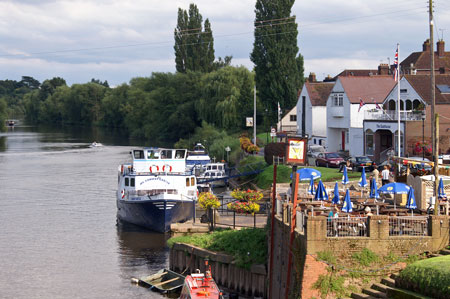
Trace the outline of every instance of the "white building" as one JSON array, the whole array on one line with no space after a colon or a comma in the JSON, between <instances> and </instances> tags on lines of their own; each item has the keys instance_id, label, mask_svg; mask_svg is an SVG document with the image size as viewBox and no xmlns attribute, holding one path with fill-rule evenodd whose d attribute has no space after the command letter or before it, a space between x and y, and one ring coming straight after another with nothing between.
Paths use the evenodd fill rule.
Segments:
<instances>
[{"instance_id":1,"label":"white building","mask_svg":"<svg viewBox=\"0 0 450 299\"><path fill-rule=\"evenodd\" d=\"M315 144L319 145L326 146L327 132L327 112L326 102L335 83L333 82L306 82L303 87L296 106L297 120L297 135L307 135L309 138L309 144L311 145Z\"/></svg>"},{"instance_id":2,"label":"white building","mask_svg":"<svg viewBox=\"0 0 450 299\"><path fill-rule=\"evenodd\" d=\"M348 154L353 156L364 155L364 133L363 129L364 115L364 111L374 109L384 101L389 92L393 89L395 82L391 76L379 76L338 77L336 82L328 98L326 106L327 138L328 151L348 151Z\"/></svg>"},{"instance_id":3,"label":"white building","mask_svg":"<svg viewBox=\"0 0 450 299\"><path fill-rule=\"evenodd\" d=\"M284 132L288 134L295 134L297 131L297 112L296 107L294 107L284 115L278 123L277 126L277 131L280 132Z\"/></svg>"}]
</instances>

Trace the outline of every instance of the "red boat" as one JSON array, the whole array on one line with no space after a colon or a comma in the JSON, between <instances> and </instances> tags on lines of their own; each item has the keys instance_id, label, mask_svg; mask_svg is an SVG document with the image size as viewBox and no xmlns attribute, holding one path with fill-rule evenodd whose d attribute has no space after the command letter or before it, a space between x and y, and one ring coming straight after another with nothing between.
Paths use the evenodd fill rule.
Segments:
<instances>
[{"instance_id":1,"label":"red boat","mask_svg":"<svg viewBox=\"0 0 450 299\"><path fill-rule=\"evenodd\" d=\"M194 273L190 275L186 276L181 294L179 298L182 299L195 299L199 298L204 299L204 298L213 299L222 299L222 293L219 289L212 277L211 272L211 268L208 264L208 261L205 262L207 269L205 273L200 273L200 270L197 270L198 273Z\"/></svg>"}]
</instances>

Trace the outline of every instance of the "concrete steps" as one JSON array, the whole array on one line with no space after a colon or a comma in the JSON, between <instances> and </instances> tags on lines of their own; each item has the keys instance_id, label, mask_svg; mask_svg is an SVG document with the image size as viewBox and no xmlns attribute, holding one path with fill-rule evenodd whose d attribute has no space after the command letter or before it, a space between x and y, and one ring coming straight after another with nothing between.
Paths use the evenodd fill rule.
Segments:
<instances>
[{"instance_id":1,"label":"concrete steps","mask_svg":"<svg viewBox=\"0 0 450 299\"><path fill-rule=\"evenodd\" d=\"M367 294L356 293L352 293L351 296L351 298L356 299L372 299L377 297L373 297Z\"/></svg>"},{"instance_id":2,"label":"concrete steps","mask_svg":"<svg viewBox=\"0 0 450 299\"><path fill-rule=\"evenodd\" d=\"M381 283L387 286L391 287L395 287L395 280L391 278L383 278L381 281Z\"/></svg>"},{"instance_id":3,"label":"concrete steps","mask_svg":"<svg viewBox=\"0 0 450 299\"><path fill-rule=\"evenodd\" d=\"M371 296L377 298L387 298L387 294L384 292L376 290L371 287L372 288L367 289L363 289L362 291L363 293Z\"/></svg>"}]
</instances>

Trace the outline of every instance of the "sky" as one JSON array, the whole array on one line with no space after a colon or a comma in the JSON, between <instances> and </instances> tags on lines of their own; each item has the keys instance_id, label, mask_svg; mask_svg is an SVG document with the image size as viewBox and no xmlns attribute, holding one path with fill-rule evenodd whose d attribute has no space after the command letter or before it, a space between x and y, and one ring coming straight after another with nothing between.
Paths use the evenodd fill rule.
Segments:
<instances>
[{"instance_id":1,"label":"sky","mask_svg":"<svg viewBox=\"0 0 450 299\"><path fill-rule=\"evenodd\" d=\"M232 65L243 65L251 70L254 66L249 57L253 47L254 12L256 0L64 0L0 0L0 80L10 79L20 81L22 76L31 76L41 82L54 77L63 77L69 85L88 82L93 78L108 82L112 86L128 83L134 77L150 77L153 72L175 72L173 31L176 26L178 8L188 9L190 3L195 3L204 19L210 20L214 38L216 57L233 56ZM392 63L397 43L400 44L400 62L412 52L421 51L423 42L430 37L427 0L297 0L291 10L298 25L298 41L299 51L304 57L305 76L314 71L319 81L328 75L334 76L345 69L376 69L380 63ZM450 2L446 0L434 0L434 39L443 38L448 41L445 49L450 52Z\"/></svg>"}]
</instances>

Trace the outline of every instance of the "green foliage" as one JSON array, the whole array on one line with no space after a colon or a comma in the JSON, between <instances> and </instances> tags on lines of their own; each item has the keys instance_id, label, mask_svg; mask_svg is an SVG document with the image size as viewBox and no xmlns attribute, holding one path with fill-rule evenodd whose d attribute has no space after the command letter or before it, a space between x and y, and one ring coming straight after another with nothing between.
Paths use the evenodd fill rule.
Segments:
<instances>
[{"instance_id":1,"label":"green foliage","mask_svg":"<svg viewBox=\"0 0 450 299\"><path fill-rule=\"evenodd\" d=\"M277 103L280 103L281 109L286 111L294 106L297 100L297 92L302 86L304 80L303 75L303 57L298 53L297 38L298 32L295 20L295 16L291 16L291 8L296 0L257 0L255 8L255 39L252 52L250 57L255 66L256 84L258 95L262 100L264 108L270 111L270 123L276 123L277 119Z\"/></svg>"},{"instance_id":2,"label":"green foliage","mask_svg":"<svg viewBox=\"0 0 450 299\"><path fill-rule=\"evenodd\" d=\"M192 3L189 7L189 12L180 8L178 10L177 26L174 33L175 43L174 47L176 68L177 72L185 73L191 71L209 72L213 70L214 66L214 41L210 23L208 19L205 20L204 25L204 31L202 25L202 17L196 5Z\"/></svg>"},{"instance_id":3,"label":"green foliage","mask_svg":"<svg viewBox=\"0 0 450 299\"><path fill-rule=\"evenodd\" d=\"M333 253L334 252L328 251L324 251L322 252L318 252L317 255L318 259L332 265L336 265L337 260Z\"/></svg>"},{"instance_id":4,"label":"green foliage","mask_svg":"<svg viewBox=\"0 0 450 299\"><path fill-rule=\"evenodd\" d=\"M326 298L327 295L333 293L339 298L344 297L342 296L348 297L350 293L351 293L349 289L344 286L345 281L345 277L341 276L336 276L331 273L326 275L320 275L317 281L313 284L313 288L320 290L321 296L322 298Z\"/></svg>"},{"instance_id":5,"label":"green foliage","mask_svg":"<svg viewBox=\"0 0 450 299\"><path fill-rule=\"evenodd\" d=\"M266 231L263 229L251 229L233 230L222 230L207 234L199 234L187 236L182 236L170 238L167 242L168 246L172 247L174 243L185 243L200 247L209 250L227 253L233 256L238 267L249 269L252 264L265 264L267 260L267 244Z\"/></svg>"},{"instance_id":6,"label":"green foliage","mask_svg":"<svg viewBox=\"0 0 450 299\"><path fill-rule=\"evenodd\" d=\"M6 129L5 124L7 117L7 112L6 114L7 106L6 102L4 99L0 98L0 132L5 131Z\"/></svg>"},{"instance_id":7,"label":"green foliage","mask_svg":"<svg viewBox=\"0 0 450 299\"><path fill-rule=\"evenodd\" d=\"M438 257L418 261L409 265L400 273L400 278L404 281L408 282L408 285L413 285L423 294L441 298L447 298L448 294L450 294L450 255Z\"/></svg>"},{"instance_id":8,"label":"green foliage","mask_svg":"<svg viewBox=\"0 0 450 299\"><path fill-rule=\"evenodd\" d=\"M365 248L360 252L354 253L352 256L352 258L360 264L364 266L370 266L371 264L379 261L379 257L375 253L370 250L366 248Z\"/></svg>"}]
</instances>

